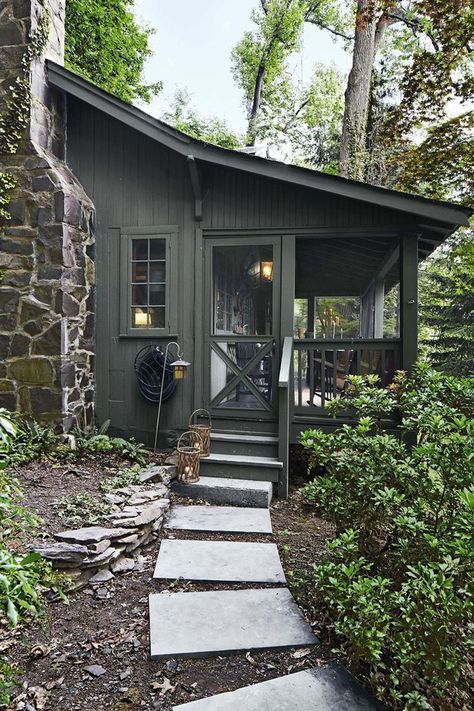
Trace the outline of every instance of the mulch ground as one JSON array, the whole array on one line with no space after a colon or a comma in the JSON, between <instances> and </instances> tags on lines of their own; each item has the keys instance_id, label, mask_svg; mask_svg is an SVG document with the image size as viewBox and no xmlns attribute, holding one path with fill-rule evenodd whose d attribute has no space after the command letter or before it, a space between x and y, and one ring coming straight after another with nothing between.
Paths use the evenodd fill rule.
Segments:
<instances>
[{"instance_id":1,"label":"mulch ground","mask_svg":"<svg viewBox=\"0 0 474 711\"><path fill-rule=\"evenodd\" d=\"M325 541L332 533L327 523L316 517L310 508L304 505L294 484L288 501L275 501L271 510L275 535L270 539L277 542L285 571L303 605L303 612L321 641L314 649L279 652L266 652L202 659L155 661L149 660L148 594L164 590L183 590L216 589L216 584L202 585L176 582L166 585L151 579L160 544L153 544L142 552L141 569L118 577L98 589L86 588L72 595L68 606L61 603L50 604L45 620L14 632L0 627L0 653L20 668L18 695L27 689L30 706L18 707L18 701L10 708L39 709L54 711L94 711L99 708L115 711L129 711L137 709L170 711L175 705L269 679L306 668L326 664L332 659L331 650L333 645L316 613L298 592L297 581L301 575L320 559ZM71 464L59 466L37 462L18 469L18 475L24 488L24 505L40 514L46 522L37 535L44 536L65 527L52 504L57 498L76 493L98 494L100 480L125 464L117 458L103 455L81 459L80 465ZM163 532L163 536L234 540L271 540L266 536L240 536L221 534L174 532ZM93 676L85 668L94 665L104 668L100 676ZM227 584L218 587L229 589L252 586Z\"/></svg>"}]
</instances>

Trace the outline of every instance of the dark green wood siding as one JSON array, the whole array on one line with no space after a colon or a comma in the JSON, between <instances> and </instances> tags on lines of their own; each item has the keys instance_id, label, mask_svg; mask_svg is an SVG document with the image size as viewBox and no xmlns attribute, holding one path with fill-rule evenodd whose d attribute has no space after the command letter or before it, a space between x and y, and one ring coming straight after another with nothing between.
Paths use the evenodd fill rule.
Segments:
<instances>
[{"instance_id":1,"label":"dark green wood siding","mask_svg":"<svg viewBox=\"0 0 474 711\"><path fill-rule=\"evenodd\" d=\"M178 280L171 288L177 302L178 324L177 332L171 335L183 345L186 358L193 362L190 379L180 383L173 399L164 405L161 428L172 432L185 425L192 409L202 405L200 384L203 380L201 353L202 323L200 309L203 286L195 281L195 274L201 275L201 231L205 239L207 230L214 236L222 230L270 230L276 235L293 234L299 229L394 230L413 223L413 216L230 169L200 164L203 199L203 221L198 225L194 219L194 200L186 159L77 99L68 96L67 162L95 203L97 214L97 321L96 331L97 353L97 416L99 422L111 418L113 429L151 441L157 409L143 401L137 391L133 369L134 357L141 348L151 342L149 338L119 338L119 288L121 279L119 245L121 232L127 227L178 225ZM292 301L292 293L282 296ZM165 346L167 339L156 339Z\"/></svg>"}]
</instances>

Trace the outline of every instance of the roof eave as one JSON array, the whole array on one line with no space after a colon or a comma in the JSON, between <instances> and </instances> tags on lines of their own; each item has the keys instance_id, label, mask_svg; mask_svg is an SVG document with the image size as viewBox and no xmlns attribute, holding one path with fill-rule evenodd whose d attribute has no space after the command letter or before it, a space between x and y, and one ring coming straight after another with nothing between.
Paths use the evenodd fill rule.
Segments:
<instances>
[{"instance_id":1,"label":"roof eave","mask_svg":"<svg viewBox=\"0 0 474 711\"><path fill-rule=\"evenodd\" d=\"M469 226L469 217L474 211L462 206L426 199L412 195L375 187L362 183L278 162L256 157L204 143L187 136L131 105L124 102L60 65L48 60L47 65L49 83L68 93L184 156L192 156L196 159L208 163L215 164L304 187L317 190L399 211L411 213L421 217L445 223L448 227L447 232L452 232L457 226Z\"/></svg>"}]
</instances>

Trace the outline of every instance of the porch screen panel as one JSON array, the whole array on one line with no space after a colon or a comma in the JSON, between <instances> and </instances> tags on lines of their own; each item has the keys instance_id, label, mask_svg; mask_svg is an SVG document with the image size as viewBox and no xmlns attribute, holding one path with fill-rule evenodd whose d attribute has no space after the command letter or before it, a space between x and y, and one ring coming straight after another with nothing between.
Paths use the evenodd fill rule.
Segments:
<instances>
[{"instance_id":1,"label":"porch screen panel","mask_svg":"<svg viewBox=\"0 0 474 711\"><path fill-rule=\"evenodd\" d=\"M272 244L214 245L212 252L212 309L210 351L210 385L211 407L219 409L260 410L271 411L273 399L273 268L274 252Z\"/></svg>"}]
</instances>

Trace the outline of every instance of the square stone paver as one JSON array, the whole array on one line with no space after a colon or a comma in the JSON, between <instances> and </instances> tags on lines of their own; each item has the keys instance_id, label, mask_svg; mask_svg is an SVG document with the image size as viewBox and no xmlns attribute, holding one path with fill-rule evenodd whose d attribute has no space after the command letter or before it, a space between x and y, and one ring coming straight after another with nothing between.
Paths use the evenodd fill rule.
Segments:
<instances>
[{"instance_id":1,"label":"square stone paver","mask_svg":"<svg viewBox=\"0 0 474 711\"><path fill-rule=\"evenodd\" d=\"M180 579L205 582L241 582L286 583L276 544L270 543L213 541L172 540L166 539L162 541L154 574L154 578L173 579Z\"/></svg>"},{"instance_id":2,"label":"square stone paver","mask_svg":"<svg viewBox=\"0 0 474 711\"><path fill-rule=\"evenodd\" d=\"M246 508L226 506L177 505L172 508L166 519L165 528L172 529L237 533L272 533L270 514L268 509L258 508Z\"/></svg>"},{"instance_id":3,"label":"square stone paver","mask_svg":"<svg viewBox=\"0 0 474 711\"><path fill-rule=\"evenodd\" d=\"M302 671L243 688L174 707L174 711L382 711L384 707L371 697L343 667L332 665L328 667Z\"/></svg>"},{"instance_id":4,"label":"square stone paver","mask_svg":"<svg viewBox=\"0 0 474 711\"><path fill-rule=\"evenodd\" d=\"M285 588L268 588L201 592L152 594L149 598L150 614L151 659L167 657L174 658L214 656L236 652L269 649L281 649L313 645L319 642L304 619L289 590Z\"/></svg>"}]
</instances>

